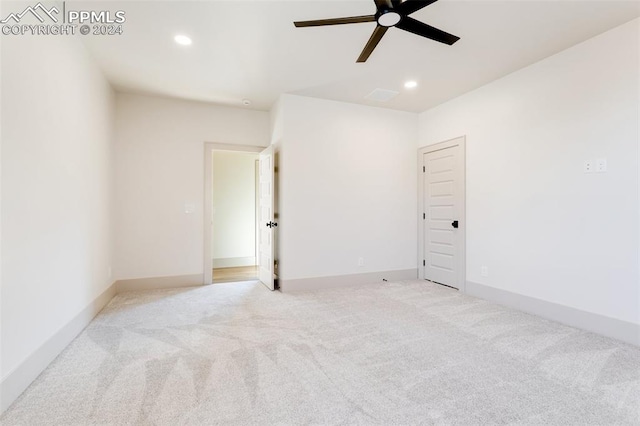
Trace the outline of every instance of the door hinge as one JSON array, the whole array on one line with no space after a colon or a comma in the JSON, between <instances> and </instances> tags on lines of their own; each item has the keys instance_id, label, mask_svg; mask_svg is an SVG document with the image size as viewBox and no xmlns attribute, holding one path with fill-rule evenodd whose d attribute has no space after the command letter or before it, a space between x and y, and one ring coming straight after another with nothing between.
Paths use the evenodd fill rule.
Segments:
<instances>
[{"instance_id":1,"label":"door hinge","mask_svg":"<svg viewBox=\"0 0 640 426\"><path fill-rule=\"evenodd\" d=\"M426 266L426 260L423 260L423 266Z\"/></svg>"},{"instance_id":2,"label":"door hinge","mask_svg":"<svg viewBox=\"0 0 640 426\"><path fill-rule=\"evenodd\" d=\"M423 220L427 219L426 218L426 214L424 212L423 214Z\"/></svg>"},{"instance_id":3,"label":"door hinge","mask_svg":"<svg viewBox=\"0 0 640 426\"><path fill-rule=\"evenodd\" d=\"M423 167L423 173L427 172L426 171L426 167L424 165Z\"/></svg>"}]
</instances>

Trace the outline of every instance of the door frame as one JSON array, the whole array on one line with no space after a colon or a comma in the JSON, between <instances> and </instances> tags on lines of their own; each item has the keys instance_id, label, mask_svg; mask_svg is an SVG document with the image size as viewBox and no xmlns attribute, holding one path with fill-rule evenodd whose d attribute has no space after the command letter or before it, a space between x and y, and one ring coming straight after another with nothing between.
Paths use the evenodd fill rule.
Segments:
<instances>
[{"instance_id":1,"label":"door frame","mask_svg":"<svg viewBox=\"0 0 640 426\"><path fill-rule=\"evenodd\" d=\"M461 180L458 184L458 191L462 194L459 218L460 226L458 231L462 233L461 244L461 258L458 264L457 274L459 282L459 291L465 292L466 286L466 232L467 228L466 223L466 136L462 136L427 146L418 149L418 159L417 163L418 171L418 278L425 281L423 261L426 260L424 249L425 221L423 218L425 198L424 197L424 184L423 159L425 154L449 148L456 146L460 146L461 154L458 165L461 171Z\"/></svg>"},{"instance_id":2,"label":"door frame","mask_svg":"<svg viewBox=\"0 0 640 426\"><path fill-rule=\"evenodd\" d=\"M213 278L212 274L213 264L211 243L213 234L213 164L213 151L227 151L261 153L267 146L240 145L206 142L204 144L204 187L203 202L204 212L203 216L204 230L204 238L203 285L212 284Z\"/></svg>"}]
</instances>

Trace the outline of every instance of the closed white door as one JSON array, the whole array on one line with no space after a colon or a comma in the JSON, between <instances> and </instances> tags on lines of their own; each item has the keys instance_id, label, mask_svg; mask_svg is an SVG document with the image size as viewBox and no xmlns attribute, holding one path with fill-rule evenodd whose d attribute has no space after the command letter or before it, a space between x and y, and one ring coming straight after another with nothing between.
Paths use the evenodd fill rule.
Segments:
<instances>
[{"instance_id":1,"label":"closed white door","mask_svg":"<svg viewBox=\"0 0 640 426\"><path fill-rule=\"evenodd\" d=\"M463 285L464 251L464 227L463 218L464 188L464 152L461 144L453 144L452 146L423 153L423 190L424 252L423 266L425 279L449 286L458 289Z\"/></svg>"},{"instance_id":2,"label":"closed white door","mask_svg":"<svg viewBox=\"0 0 640 426\"><path fill-rule=\"evenodd\" d=\"M273 237L275 228L278 224L274 222L274 162L273 147L271 146L260 153L259 160L259 224L258 228L259 232L259 254L258 258L259 274L259 280L271 290L275 290L274 275L274 250Z\"/></svg>"}]
</instances>

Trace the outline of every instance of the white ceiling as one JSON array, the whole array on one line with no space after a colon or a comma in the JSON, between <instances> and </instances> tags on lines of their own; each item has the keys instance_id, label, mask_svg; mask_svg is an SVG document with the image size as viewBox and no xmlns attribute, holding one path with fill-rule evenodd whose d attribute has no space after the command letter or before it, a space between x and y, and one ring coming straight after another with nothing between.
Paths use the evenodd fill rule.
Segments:
<instances>
[{"instance_id":1,"label":"white ceiling","mask_svg":"<svg viewBox=\"0 0 640 426\"><path fill-rule=\"evenodd\" d=\"M640 16L640 0L615 1L523 0L441 0L411 16L462 38L454 46L446 46L394 28L390 29L367 62L359 64L355 62L375 26L371 23L309 28L295 28L292 21L373 14L375 7L373 0L338 1L307 1L238 0L218 1L67 2L67 8L125 10L127 19L122 36L88 36L83 39L108 78L119 91L144 93L240 106L244 97L251 100L253 109L268 110L282 92L416 112L420 112ZM402 92L391 101L382 104L363 98L377 87ZM179 47L172 39L179 32L193 38L193 46ZM409 79L418 80L419 87L407 91L402 84Z\"/></svg>"}]
</instances>

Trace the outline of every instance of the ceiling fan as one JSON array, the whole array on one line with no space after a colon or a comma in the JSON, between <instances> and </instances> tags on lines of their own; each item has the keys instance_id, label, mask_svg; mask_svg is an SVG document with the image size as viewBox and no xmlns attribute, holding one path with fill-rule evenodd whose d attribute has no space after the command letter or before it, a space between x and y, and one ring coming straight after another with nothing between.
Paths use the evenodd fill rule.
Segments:
<instances>
[{"instance_id":1,"label":"ceiling fan","mask_svg":"<svg viewBox=\"0 0 640 426\"><path fill-rule=\"evenodd\" d=\"M438 0L374 0L378 11L373 15L294 22L295 27L307 27L371 22L377 22L377 26L356 62L366 62L390 26L394 27L446 44L451 45L457 42L460 38L407 16L413 13L437 1Z\"/></svg>"}]
</instances>

